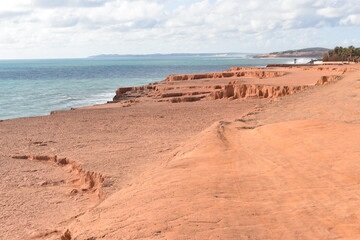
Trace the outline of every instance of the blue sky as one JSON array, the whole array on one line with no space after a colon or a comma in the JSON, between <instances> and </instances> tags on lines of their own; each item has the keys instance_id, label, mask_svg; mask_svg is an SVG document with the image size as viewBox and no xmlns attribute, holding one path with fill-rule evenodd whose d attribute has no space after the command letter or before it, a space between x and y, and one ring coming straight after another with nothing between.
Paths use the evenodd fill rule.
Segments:
<instances>
[{"instance_id":1,"label":"blue sky","mask_svg":"<svg viewBox=\"0 0 360 240\"><path fill-rule=\"evenodd\" d=\"M85 57L98 54L131 54L199 52L267 52L308 47L333 47L337 45L354 45L360 48L360 0L304 0L300 1L290 0L207 0L13 0L0 2L0 59L29 58L52 58Z\"/></svg>"}]
</instances>

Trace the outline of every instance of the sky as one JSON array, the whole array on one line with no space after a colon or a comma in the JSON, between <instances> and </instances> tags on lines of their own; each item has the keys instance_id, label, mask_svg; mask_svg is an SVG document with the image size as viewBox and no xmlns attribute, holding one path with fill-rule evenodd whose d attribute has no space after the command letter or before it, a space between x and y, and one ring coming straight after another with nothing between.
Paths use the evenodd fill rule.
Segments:
<instances>
[{"instance_id":1,"label":"sky","mask_svg":"<svg viewBox=\"0 0 360 240\"><path fill-rule=\"evenodd\" d=\"M168 0L10 0L0 2L0 59L57 58L78 58L101 54L140 54L163 53L210 53L233 52L260 53L309 47L325 47L332 48L339 45L360 47L360 0Z\"/></svg>"}]
</instances>

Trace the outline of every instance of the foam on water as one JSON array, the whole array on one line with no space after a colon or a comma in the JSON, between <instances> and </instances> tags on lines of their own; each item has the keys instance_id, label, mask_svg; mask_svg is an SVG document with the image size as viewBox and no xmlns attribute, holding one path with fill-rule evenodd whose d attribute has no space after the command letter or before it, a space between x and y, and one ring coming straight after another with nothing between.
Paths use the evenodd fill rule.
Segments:
<instances>
[{"instance_id":1,"label":"foam on water","mask_svg":"<svg viewBox=\"0 0 360 240\"><path fill-rule=\"evenodd\" d=\"M199 73L226 70L232 66L263 66L273 63L286 63L289 59L250 59L219 56L221 57L157 57L106 59L70 59L48 60L6 60L0 61L0 119L5 119L34 116L45 115L54 110L62 110L89 105L104 103L112 99L118 87L143 85L165 79L167 75L172 74Z\"/></svg>"}]
</instances>

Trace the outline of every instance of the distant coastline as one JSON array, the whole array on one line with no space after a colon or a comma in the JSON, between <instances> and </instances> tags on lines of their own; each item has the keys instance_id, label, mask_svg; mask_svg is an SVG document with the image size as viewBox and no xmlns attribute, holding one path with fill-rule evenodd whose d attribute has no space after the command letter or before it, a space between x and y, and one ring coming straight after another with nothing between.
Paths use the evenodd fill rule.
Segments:
<instances>
[{"instance_id":1,"label":"distant coastline","mask_svg":"<svg viewBox=\"0 0 360 240\"><path fill-rule=\"evenodd\" d=\"M229 52L225 53L176 53L162 54L158 53L152 54L102 54L98 55L90 56L87 58L96 59L101 59L122 58L135 58L139 57L143 58L150 57L148 58L157 57L235 57L246 58L250 58L255 55L257 54L255 53L248 53L232 52Z\"/></svg>"},{"instance_id":2,"label":"distant coastline","mask_svg":"<svg viewBox=\"0 0 360 240\"><path fill-rule=\"evenodd\" d=\"M274 52L266 54L261 54L255 55L252 57L257 58L306 58L322 58L323 54L327 53L330 49L318 47L314 48L308 48L295 50L291 50L276 52Z\"/></svg>"},{"instance_id":3,"label":"distant coastline","mask_svg":"<svg viewBox=\"0 0 360 240\"><path fill-rule=\"evenodd\" d=\"M211 53L175 53L163 54L159 53L149 54L103 54L91 56L87 57L90 59L106 59L129 58L161 58L166 57L170 58L185 57L183 58L190 57L224 57L224 58L228 57L249 58L292 58L296 57L303 58L322 58L323 54L330 50L326 48L317 47L315 48L307 48L295 50L289 50L276 52L266 53L253 53L233 52Z\"/></svg>"}]
</instances>

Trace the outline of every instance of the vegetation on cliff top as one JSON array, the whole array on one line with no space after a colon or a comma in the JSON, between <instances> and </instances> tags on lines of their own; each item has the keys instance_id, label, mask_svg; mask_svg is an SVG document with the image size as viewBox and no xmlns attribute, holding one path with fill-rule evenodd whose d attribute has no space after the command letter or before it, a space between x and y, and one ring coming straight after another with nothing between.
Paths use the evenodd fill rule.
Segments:
<instances>
[{"instance_id":1,"label":"vegetation on cliff top","mask_svg":"<svg viewBox=\"0 0 360 240\"><path fill-rule=\"evenodd\" d=\"M345 61L360 62L360 48L355 48L354 46L350 46L346 48L337 46L333 50L329 50L328 52L323 55L323 61Z\"/></svg>"},{"instance_id":2,"label":"vegetation on cliff top","mask_svg":"<svg viewBox=\"0 0 360 240\"><path fill-rule=\"evenodd\" d=\"M277 52L273 52L266 54L255 55L252 57L257 58L321 58L323 54L330 50L330 49L318 47L314 47L312 48L308 48L293 50L289 50Z\"/></svg>"},{"instance_id":3,"label":"vegetation on cliff top","mask_svg":"<svg viewBox=\"0 0 360 240\"><path fill-rule=\"evenodd\" d=\"M268 54L274 54L272 55L279 54L286 54L301 53L308 52L323 51L327 51L330 49L319 47L315 47L311 48L307 48L294 50L290 50L278 52L273 52Z\"/></svg>"}]
</instances>

